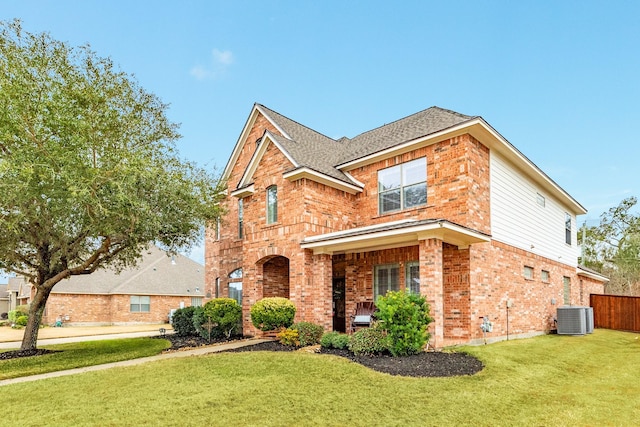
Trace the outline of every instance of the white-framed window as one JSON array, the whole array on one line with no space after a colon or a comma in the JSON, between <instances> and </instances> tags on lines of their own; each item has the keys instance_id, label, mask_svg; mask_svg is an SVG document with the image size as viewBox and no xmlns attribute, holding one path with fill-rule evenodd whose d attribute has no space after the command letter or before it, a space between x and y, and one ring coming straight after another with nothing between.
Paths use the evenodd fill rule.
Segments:
<instances>
[{"instance_id":1,"label":"white-framed window","mask_svg":"<svg viewBox=\"0 0 640 427\"><path fill-rule=\"evenodd\" d=\"M238 202L238 238L241 239L244 237L243 230L244 212L243 199L239 199Z\"/></svg>"},{"instance_id":2,"label":"white-framed window","mask_svg":"<svg viewBox=\"0 0 640 427\"><path fill-rule=\"evenodd\" d=\"M420 286L419 261L413 261L409 262L405 265L405 287L406 291L412 293L420 295Z\"/></svg>"},{"instance_id":3,"label":"white-framed window","mask_svg":"<svg viewBox=\"0 0 640 427\"><path fill-rule=\"evenodd\" d=\"M242 284L243 270L240 268L233 271L229 274L228 293L228 297L236 300L241 307L242 305Z\"/></svg>"},{"instance_id":4,"label":"white-framed window","mask_svg":"<svg viewBox=\"0 0 640 427\"><path fill-rule=\"evenodd\" d=\"M399 264L385 264L383 265L378 265L374 267L374 300L379 296L384 296L389 291L399 291Z\"/></svg>"},{"instance_id":5,"label":"white-framed window","mask_svg":"<svg viewBox=\"0 0 640 427\"><path fill-rule=\"evenodd\" d=\"M130 298L130 312L150 312L150 296L139 296L131 295Z\"/></svg>"},{"instance_id":6,"label":"white-framed window","mask_svg":"<svg viewBox=\"0 0 640 427\"><path fill-rule=\"evenodd\" d=\"M272 224L277 222L278 209L277 202L277 186L274 185L267 188L266 192L267 214L267 224Z\"/></svg>"},{"instance_id":7,"label":"white-framed window","mask_svg":"<svg viewBox=\"0 0 640 427\"><path fill-rule=\"evenodd\" d=\"M524 266L523 271L523 276L526 278L524 279L532 280L533 278L533 268L529 266Z\"/></svg>"},{"instance_id":8,"label":"white-framed window","mask_svg":"<svg viewBox=\"0 0 640 427\"><path fill-rule=\"evenodd\" d=\"M563 301L565 305L570 305L571 299L570 301L571 291L571 280L568 276L563 276L563 297L564 301Z\"/></svg>"},{"instance_id":9,"label":"white-framed window","mask_svg":"<svg viewBox=\"0 0 640 427\"><path fill-rule=\"evenodd\" d=\"M427 188L426 183L427 177L426 166L426 158L421 158L378 171L378 185L379 211L381 214L415 207L427 204Z\"/></svg>"},{"instance_id":10,"label":"white-framed window","mask_svg":"<svg viewBox=\"0 0 640 427\"><path fill-rule=\"evenodd\" d=\"M550 280L550 275L549 271L545 270L541 270L541 279L543 282L548 283Z\"/></svg>"},{"instance_id":11,"label":"white-framed window","mask_svg":"<svg viewBox=\"0 0 640 427\"><path fill-rule=\"evenodd\" d=\"M201 297L191 297L191 306L196 307L201 307L202 305L203 298Z\"/></svg>"},{"instance_id":12,"label":"white-framed window","mask_svg":"<svg viewBox=\"0 0 640 427\"><path fill-rule=\"evenodd\" d=\"M570 214L569 213L565 213L565 240L566 244L571 245L571 225L572 219Z\"/></svg>"}]
</instances>

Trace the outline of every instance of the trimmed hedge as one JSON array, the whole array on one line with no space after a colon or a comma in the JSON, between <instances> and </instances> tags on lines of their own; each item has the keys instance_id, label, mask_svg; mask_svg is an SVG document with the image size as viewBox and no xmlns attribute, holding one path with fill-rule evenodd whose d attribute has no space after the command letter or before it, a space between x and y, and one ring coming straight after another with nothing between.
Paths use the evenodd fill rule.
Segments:
<instances>
[{"instance_id":1,"label":"trimmed hedge","mask_svg":"<svg viewBox=\"0 0 640 427\"><path fill-rule=\"evenodd\" d=\"M313 345L319 344L324 332L324 330L322 326L315 324L311 322L303 322L294 323L289 329L297 330L299 339L299 346L303 347Z\"/></svg>"},{"instance_id":2,"label":"trimmed hedge","mask_svg":"<svg viewBox=\"0 0 640 427\"><path fill-rule=\"evenodd\" d=\"M229 298L216 298L209 301L204 305L202 313L194 319L196 329L204 339L210 339L213 337L224 337L228 339L239 329L242 315L242 309L235 299ZM209 336L209 331L202 326L209 320L216 326L211 330L211 336Z\"/></svg>"},{"instance_id":3,"label":"trimmed hedge","mask_svg":"<svg viewBox=\"0 0 640 427\"><path fill-rule=\"evenodd\" d=\"M329 349L335 348L336 349L347 349L350 341L350 335L344 334L334 331L328 332L323 335L320 342L321 347Z\"/></svg>"},{"instance_id":4,"label":"trimmed hedge","mask_svg":"<svg viewBox=\"0 0 640 427\"><path fill-rule=\"evenodd\" d=\"M280 297L268 297L258 301L251 307L250 311L252 323L255 327L263 331L268 331L277 330L283 328L287 328L293 324L296 311L295 305L288 299Z\"/></svg>"},{"instance_id":5,"label":"trimmed hedge","mask_svg":"<svg viewBox=\"0 0 640 427\"><path fill-rule=\"evenodd\" d=\"M196 312L201 307L185 307L175 311L172 317L172 325L176 335L181 336L189 336L198 335L194 324L194 316Z\"/></svg>"},{"instance_id":6,"label":"trimmed hedge","mask_svg":"<svg viewBox=\"0 0 640 427\"><path fill-rule=\"evenodd\" d=\"M380 354L388 351L388 340L385 331L375 325L371 327L360 329L352 335L349 344L349 348L356 356L371 356Z\"/></svg>"}]
</instances>

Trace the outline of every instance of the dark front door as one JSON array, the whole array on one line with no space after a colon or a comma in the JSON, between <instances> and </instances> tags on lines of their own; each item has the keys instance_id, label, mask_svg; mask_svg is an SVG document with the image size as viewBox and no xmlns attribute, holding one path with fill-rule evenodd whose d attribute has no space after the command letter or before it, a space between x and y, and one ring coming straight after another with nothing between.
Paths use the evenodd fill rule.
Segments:
<instances>
[{"instance_id":1,"label":"dark front door","mask_svg":"<svg viewBox=\"0 0 640 427\"><path fill-rule=\"evenodd\" d=\"M333 290L332 294L333 304L333 331L346 332L345 323L345 278L333 278Z\"/></svg>"}]
</instances>

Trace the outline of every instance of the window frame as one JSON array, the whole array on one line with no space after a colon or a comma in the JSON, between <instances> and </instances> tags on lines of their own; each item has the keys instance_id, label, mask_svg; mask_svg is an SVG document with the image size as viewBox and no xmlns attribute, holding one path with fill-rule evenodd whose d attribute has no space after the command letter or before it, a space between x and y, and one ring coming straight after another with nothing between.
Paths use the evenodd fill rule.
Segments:
<instances>
[{"instance_id":1,"label":"window frame","mask_svg":"<svg viewBox=\"0 0 640 427\"><path fill-rule=\"evenodd\" d=\"M238 239L243 239L244 237L243 227L244 225L244 202L243 204L244 198L243 200L242 198L238 200Z\"/></svg>"},{"instance_id":2,"label":"window frame","mask_svg":"<svg viewBox=\"0 0 640 427\"><path fill-rule=\"evenodd\" d=\"M570 214L566 212L565 213L565 242L568 246L572 244L572 240L571 236L572 232L571 233L572 227L572 218Z\"/></svg>"},{"instance_id":3,"label":"window frame","mask_svg":"<svg viewBox=\"0 0 640 427\"><path fill-rule=\"evenodd\" d=\"M543 270L545 269L541 270L541 281L545 283L549 283L550 281L550 272L547 270Z\"/></svg>"},{"instance_id":4,"label":"window frame","mask_svg":"<svg viewBox=\"0 0 640 427\"><path fill-rule=\"evenodd\" d=\"M416 159L378 170L377 174L378 196L378 211L381 215L415 208L427 204L427 157L420 157ZM424 193L419 202L408 204L412 199L407 196L409 190L419 187L424 189ZM397 207L385 209L385 202L390 202L395 204L396 200L388 197L390 196L397 199ZM413 178L411 172L419 171L418 176L419 179Z\"/></svg>"},{"instance_id":5,"label":"window frame","mask_svg":"<svg viewBox=\"0 0 640 427\"><path fill-rule=\"evenodd\" d=\"M527 280L534 280L534 268L530 266L525 265L523 268L523 277Z\"/></svg>"},{"instance_id":6,"label":"window frame","mask_svg":"<svg viewBox=\"0 0 640 427\"><path fill-rule=\"evenodd\" d=\"M389 263L385 264L374 265L374 278L373 288L374 294L374 301L380 296L384 296L389 291L398 291L400 283L400 265L397 263ZM387 282L384 286L386 287L384 294L380 293L380 271L387 271ZM393 283L393 270L395 270L395 283Z\"/></svg>"},{"instance_id":7,"label":"window frame","mask_svg":"<svg viewBox=\"0 0 640 427\"><path fill-rule=\"evenodd\" d=\"M278 219L278 204L277 185L272 185L266 188L266 224L272 224L277 223Z\"/></svg>"},{"instance_id":8,"label":"window frame","mask_svg":"<svg viewBox=\"0 0 640 427\"><path fill-rule=\"evenodd\" d=\"M408 293L412 293L420 296L420 274L419 261L410 261L405 264L405 289ZM412 268L417 268L418 275L416 279L414 276L413 280L417 279L417 282L412 282L412 278L411 271ZM417 292L413 288L417 286Z\"/></svg>"},{"instance_id":9,"label":"window frame","mask_svg":"<svg viewBox=\"0 0 640 427\"><path fill-rule=\"evenodd\" d=\"M151 313L151 297L148 295L130 295L130 313ZM146 307L146 310L142 309ZM137 307L137 309L133 308Z\"/></svg>"},{"instance_id":10,"label":"window frame","mask_svg":"<svg viewBox=\"0 0 640 427\"><path fill-rule=\"evenodd\" d=\"M563 276L563 301L564 305L570 305L571 303L571 278L567 276Z\"/></svg>"}]
</instances>

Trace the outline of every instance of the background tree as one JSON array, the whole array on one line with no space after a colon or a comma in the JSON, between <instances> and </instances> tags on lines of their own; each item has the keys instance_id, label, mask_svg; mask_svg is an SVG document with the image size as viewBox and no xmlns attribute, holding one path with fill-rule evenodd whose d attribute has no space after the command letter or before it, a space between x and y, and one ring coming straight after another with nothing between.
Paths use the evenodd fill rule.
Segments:
<instances>
[{"instance_id":1,"label":"background tree","mask_svg":"<svg viewBox=\"0 0 640 427\"><path fill-rule=\"evenodd\" d=\"M637 295L640 291L640 214L632 212L637 203L637 197L631 197L621 201L619 205L602 214L599 226L584 227L579 231L583 252L582 263L586 266L594 269L608 276L610 281L606 288L608 293Z\"/></svg>"},{"instance_id":2,"label":"background tree","mask_svg":"<svg viewBox=\"0 0 640 427\"><path fill-rule=\"evenodd\" d=\"M44 34L33 34L23 31L19 21L0 23L0 269L25 276L35 288L22 345L23 350L34 349L45 305L52 289L59 281L74 275L88 274L107 266L117 271L134 266L151 243L157 243L169 251L190 247L200 239L205 221L218 217L222 185L211 175L178 157L174 143L179 137L176 126L166 118L167 105L140 87L134 78L115 68L110 59L98 57L88 46L73 48Z\"/></svg>"}]
</instances>

